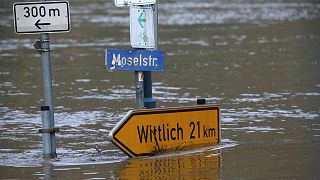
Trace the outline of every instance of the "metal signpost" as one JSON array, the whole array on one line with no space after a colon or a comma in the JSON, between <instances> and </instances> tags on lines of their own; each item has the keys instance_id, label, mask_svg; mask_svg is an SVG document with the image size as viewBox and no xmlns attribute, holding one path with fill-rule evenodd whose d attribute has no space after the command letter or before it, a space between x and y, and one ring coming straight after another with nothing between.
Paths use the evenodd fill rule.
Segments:
<instances>
[{"instance_id":1,"label":"metal signpost","mask_svg":"<svg viewBox=\"0 0 320 180\"><path fill-rule=\"evenodd\" d=\"M156 36L155 35L154 13L153 7L151 7L155 5L148 6L130 6L130 35L131 47L141 49L150 48L155 48L155 40ZM152 97L152 89L151 72L144 69L144 72L140 71L135 71L136 97L136 109L148 108L148 109L156 107L155 101ZM142 76L144 78L138 78ZM147 95L146 92L150 92Z\"/></svg>"},{"instance_id":2,"label":"metal signpost","mask_svg":"<svg viewBox=\"0 0 320 180\"><path fill-rule=\"evenodd\" d=\"M130 36L131 46L137 50L144 50L146 54L149 51L158 53L157 48L157 42L158 10L158 5L156 0L115 0L115 5L119 7L126 6L130 6ZM163 71L164 62L159 60L156 66L152 65L147 65L146 61L142 60L142 65L132 65L132 60L128 58L124 58L124 60L116 60L120 58L110 56L111 52L106 49L106 67L109 69L113 68L115 70L135 70L136 101L136 108L141 109L145 108L150 109L156 107L156 102L152 96L152 82L151 71ZM110 62L108 64L107 60L108 58ZM159 52L163 54L163 60L164 58L164 53Z\"/></svg>"},{"instance_id":3,"label":"metal signpost","mask_svg":"<svg viewBox=\"0 0 320 180\"><path fill-rule=\"evenodd\" d=\"M40 34L39 39L35 42L34 46L41 55L42 61L43 80L44 96L44 106L41 107L42 119L42 128L38 131L43 134L43 153L45 157L56 158L56 144L55 133L60 129L55 128L54 117L54 108L53 101L52 82L51 63L50 54L49 33L66 32L70 31L71 26L70 21L69 4L65 1L45 1L43 2L22 2L13 4L14 20L14 29L17 34Z\"/></svg>"},{"instance_id":4,"label":"metal signpost","mask_svg":"<svg viewBox=\"0 0 320 180\"><path fill-rule=\"evenodd\" d=\"M220 142L220 111L218 106L214 105L203 105L201 106L157 109L129 111L122 119L112 130L109 135L115 145L117 146L130 157L153 155L156 152L161 152L161 150L180 149L194 145L209 144L213 145Z\"/></svg>"}]
</instances>

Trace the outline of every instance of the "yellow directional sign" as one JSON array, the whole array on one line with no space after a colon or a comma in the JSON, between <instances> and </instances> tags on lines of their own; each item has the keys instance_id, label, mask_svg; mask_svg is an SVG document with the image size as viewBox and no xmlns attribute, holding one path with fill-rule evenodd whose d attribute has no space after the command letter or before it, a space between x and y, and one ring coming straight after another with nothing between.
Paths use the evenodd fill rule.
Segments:
<instances>
[{"instance_id":1,"label":"yellow directional sign","mask_svg":"<svg viewBox=\"0 0 320 180\"><path fill-rule=\"evenodd\" d=\"M172 108L150 109L129 111L122 119L112 130L109 135L115 145L117 146L130 157L154 155L158 151L170 149L181 149L185 147L193 145L208 144L208 143L215 144L220 143L220 111L218 106L214 105L204 105L202 106Z\"/></svg>"}]
</instances>

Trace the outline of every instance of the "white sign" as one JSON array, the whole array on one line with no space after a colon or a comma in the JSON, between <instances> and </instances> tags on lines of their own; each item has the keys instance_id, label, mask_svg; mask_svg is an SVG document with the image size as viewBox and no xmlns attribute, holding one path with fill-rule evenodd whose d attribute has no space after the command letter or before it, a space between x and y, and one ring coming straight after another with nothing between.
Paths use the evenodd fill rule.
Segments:
<instances>
[{"instance_id":1,"label":"white sign","mask_svg":"<svg viewBox=\"0 0 320 180\"><path fill-rule=\"evenodd\" d=\"M154 48L155 46L154 22L153 15L153 11L152 7L145 7L134 6L130 7L130 34L131 46L134 48Z\"/></svg>"},{"instance_id":2,"label":"white sign","mask_svg":"<svg viewBox=\"0 0 320 180\"><path fill-rule=\"evenodd\" d=\"M15 3L13 6L14 18L14 22L15 32L18 34L48 33L57 32L66 32L70 31L70 17L69 6L68 2L64 1L47 1L43 2L27 2Z\"/></svg>"},{"instance_id":3,"label":"white sign","mask_svg":"<svg viewBox=\"0 0 320 180\"><path fill-rule=\"evenodd\" d=\"M128 6L139 5L146 5L155 4L156 2L156 0L115 0L115 5L118 7Z\"/></svg>"}]
</instances>

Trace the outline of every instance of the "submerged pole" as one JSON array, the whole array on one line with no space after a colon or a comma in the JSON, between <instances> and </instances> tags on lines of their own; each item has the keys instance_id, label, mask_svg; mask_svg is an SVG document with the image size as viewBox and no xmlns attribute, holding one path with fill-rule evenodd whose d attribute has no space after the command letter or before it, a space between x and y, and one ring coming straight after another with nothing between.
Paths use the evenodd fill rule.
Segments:
<instances>
[{"instance_id":1,"label":"submerged pole","mask_svg":"<svg viewBox=\"0 0 320 180\"><path fill-rule=\"evenodd\" d=\"M43 149L44 157L48 157L55 158L56 156L56 145L55 132L58 130L55 128L54 117L53 95L52 86L52 82L51 63L50 54L49 35L46 33L41 33L40 36L39 40L41 44L41 48L42 70L43 81L44 101L44 106L41 107L42 117L42 128L44 128L38 131L43 134Z\"/></svg>"},{"instance_id":2,"label":"submerged pole","mask_svg":"<svg viewBox=\"0 0 320 180\"><path fill-rule=\"evenodd\" d=\"M45 158L55 158L56 156L56 150L55 137L55 133L57 130L56 128L52 128L50 120L50 115L49 106L41 106L42 127L43 128L38 131L42 134L43 150L43 154Z\"/></svg>"}]
</instances>

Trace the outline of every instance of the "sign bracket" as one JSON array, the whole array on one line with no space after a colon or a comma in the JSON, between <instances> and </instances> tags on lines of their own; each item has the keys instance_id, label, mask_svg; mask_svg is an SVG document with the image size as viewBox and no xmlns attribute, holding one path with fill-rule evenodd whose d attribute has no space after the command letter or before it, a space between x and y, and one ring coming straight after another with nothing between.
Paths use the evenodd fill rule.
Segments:
<instances>
[{"instance_id":1,"label":"sign bracket","mask_svg":"<svg viewBox=\"0 0 320 180\"><path fill-rule=\"evenodd\" d=\"M40 35L33 45L33 46L41 55L43 52L47 52L51 51L50 48L42 48L42 45L40 44L44 43L48 43L51 41L48 39L42 39L41 40Z\"/></svg>"}]
</instances>

